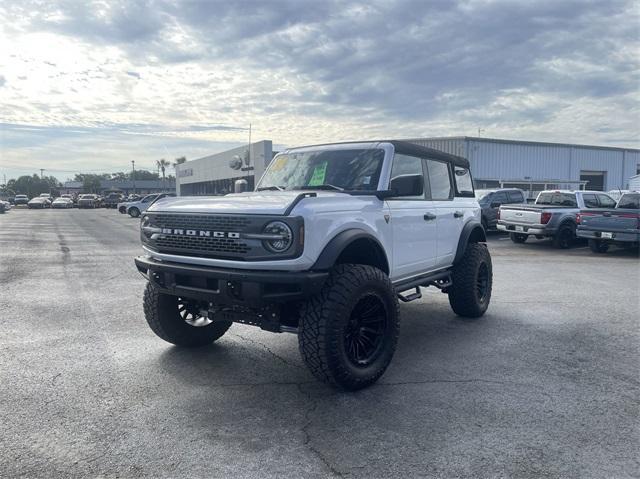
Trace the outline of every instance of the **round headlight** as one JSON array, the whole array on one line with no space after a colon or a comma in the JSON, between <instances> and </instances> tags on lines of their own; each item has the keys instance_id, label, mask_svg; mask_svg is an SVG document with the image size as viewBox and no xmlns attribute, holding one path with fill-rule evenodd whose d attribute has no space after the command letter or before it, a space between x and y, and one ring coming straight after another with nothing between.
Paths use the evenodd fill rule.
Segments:
<instances>
[{"instance_id":1,"label":"round headlight","mask_svg":"<svg viewBox=\"0 0 640 479\"><path fill-rule=\"evenodd\" d=\"M281 253L289 249L293 242L293 234L291 228L286 223L279 221L275 221L266 225L264 229L264 233L270 235L278 236L278 238L270 239L264 241L265 247L270 251L276 253Z\"/></svg>"}]
</instances>

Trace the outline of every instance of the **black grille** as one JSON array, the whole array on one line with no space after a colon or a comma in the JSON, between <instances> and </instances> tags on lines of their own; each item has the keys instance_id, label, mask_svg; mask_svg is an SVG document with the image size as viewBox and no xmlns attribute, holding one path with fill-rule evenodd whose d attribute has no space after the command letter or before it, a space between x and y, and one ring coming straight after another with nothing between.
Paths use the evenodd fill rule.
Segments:
<instances>
[{"instance_id":1,"label":"black grille","mask_svg":"<svg viewBox=\"0 0 640 479\"><path fill-rule=\"evenodd\" d=\"M166 228L177 228L207 230L225 231L234 232L242 232L251 224L251 220L248 218L233 216L201 215L159 214L155 214L152 218L154 226L158 226Z\"/></svg>"},{"instance_id":2,"label":"black grille","mask_svg":"<svg viewBox=\"0 0 640 479\"><path fill-rule=\"evenodd\" d=\"M221 253L244 254L248 253L251 248L245 243L239 240L214 238L177 236L163 236L155 240L156 245L161 248L172 249L184 249L195 252L201 251L211 253Z\"/></svg>"}]
</instances>

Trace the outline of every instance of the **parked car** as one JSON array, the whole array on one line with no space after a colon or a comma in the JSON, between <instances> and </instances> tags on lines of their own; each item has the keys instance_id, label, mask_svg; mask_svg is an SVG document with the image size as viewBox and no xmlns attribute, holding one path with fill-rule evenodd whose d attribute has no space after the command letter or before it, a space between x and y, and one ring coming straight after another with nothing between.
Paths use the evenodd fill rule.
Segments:
<instances>
[{"instance_id":1,"label":"parked car","mask_svg":"<svg viewBox=\"0 0 640 479\"><path fill-rule=\"evenodd\" d=\"M50 208L51 204L51 202L47 197L43 197L39 196L28 201L27 205L29 209L46 208Z\"/></svg>"},{"instance_id":2,"label":"parked car","mask_svg":"<svg viewBox=\"0 0 640 479\"><path fill-rule=\"evenodd\" d=\"M115 193L113 192L108 194L104 197L103 206L106 208L117 208L119 204L123 201L123 195L120 193Z\"/></svg>"},{"instance_id":3,"label":"parked car","mask_svg":"<svg viewBox=\"0 0 640 479\"><path fill-rule=\"evenodd\" d=\"M234 322L258 326L267 331L296 333L302 358L316 378L339 388L356 391L372 384L383 375L395 352L399 331L399 300L406 302L422 298L420 287L435 287L447 294L452 310L459 316L478 319L489 307L492 285L492 265L466 159L404 142L390 141L325 145L288 150L275 156L255 191L219 197L184 197L159 200L148 209L139 225L145 255L135 259L137 269L149 280L144 295L144 313L150 329L163 340L185 347L205 346L222 337Z\"/></svg>"},{"instance_id":4,"label":"parked car","mask_svg":"<svg viewBox=\"0 0 640 479\"><path fill-rule=\"evenodd\" d=\"M78 200L78 208L96 208L100 206L100 201L98 195L92 194L82 194Z\"/></svg>"},{"instance_id":5,"label":"parked car","mask_svg":"<svg viewBox=\"0 0 640 479\"><path fill-rule=\"evenodd\" d=\"M61 208L67 209L69 208L73 208L74 206L73 200L70 198L64 197L60 197L55 199L52 203L52 208L60 209Z\"/></svg>"},{"instance_id":6,"label":"parked car","mask_svg":"<svg viewBox=\"0 0 640 479\"><path fill-rule=\"evenodd\" d=\"M132 217L136 218L157 200L164 198L168 196L175 196L175 193L163 193L159 194L151 194L144 197L139 201L128 203L126 207L126 212Z\"/></svg>"},{"instance_id":7,"label":"parked car","mask_svg":"<svg viewBox=\"0 0 640 479\"><path fill-rule=\"evenodd\" d=\"M27 205L29 201L29 199L27 195L21 194L16 194L14 200L14 204L17 205Z\"/></svg>"},{"instance_id":8,"label":"parked car","mask_svg":"<svg viewBox=\"0 0 640 479\"><path fill-rule=\"evenodd\" d=\"M640 243L640 193L625 193L621 197L614 209L601 209L581 210L577 217L578 228L577 237L588 239L590 249L596 253L605 253L612 244L629 247L638 247Z\"/></svg>"},{"instance_id":9,"label":"parked car","mask_svg":"<svg viewBox=\"0 0 640 479\"><path fill-rule=\"evenodd\" d=\"M10 210L12 206L10 202L2 200L0 200L0 213L5 213L5 212Z\"/></svg>"},{"instance_id":10,"label":"parked car","mask_svg":"<svg viewBox=\"0 0 640 479\"><path fill-rule=\"evenodd\" d=\"M486 231L492 230L496 229L498 218L498 213L500 206L511 204L526 204L526 196L522 190L514 188L504 188L502 189L490 189L476 190L475 194L481 208L482 224Z\"/></svg>"},{"instance_id":11,"label":"parked car","mask_svg":"<svg viewBox=\"0 0 640 479\"><path fill-rule=\"evenodd\" d=\"M534 204L528 205L500 206L497 230L509 232L511 240L515 243L523 243L532 235L539 239L552 238L554 245L559 248L569 248L576 239L577 214L583 209L596 208L615 208L615 201L603 192L595 191L549 191L540 192Z\"/></svg>"}]
</instances>

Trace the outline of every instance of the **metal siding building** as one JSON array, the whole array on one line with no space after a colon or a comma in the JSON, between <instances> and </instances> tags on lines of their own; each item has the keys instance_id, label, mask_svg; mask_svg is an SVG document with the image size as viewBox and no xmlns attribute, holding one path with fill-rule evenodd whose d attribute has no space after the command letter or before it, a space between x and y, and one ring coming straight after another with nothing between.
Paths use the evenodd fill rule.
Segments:
<instances>
[{"instance_id":1,"label":"metal siding building","mask_svg":"<svg viewBox=\"0 0 640 479\"><path fill-rule=\"evenodd\" d=\"M259 179L272 158L272 143L269 139L223 152L197 159L188 161L176 167L177 184L176 188L178 196L199 195L217 195L233 192L234 182L239 179L246 179L249 185L249 189L253 189L254 182ZM247 171L235 170L230 167L230 161L235 157L246 157L250 158L250 165L251 169Z\"/></svg>"},{"instance_id":2,"label":"metal siding building","mask_svg":"<svg viewBox=\"0 0 640 479\"><path fill-rule=\"evenodd\" d=\"M625 189L630 178L640 172L640 150L625 148L519 141L471 137L436 138L411 139L407 141L467 158L470 162L475 181L481 187L494 187L512 182L547 183L556 187L578 187L582 183L588 182L602 190Z\"/></svg>"}]
</instances>

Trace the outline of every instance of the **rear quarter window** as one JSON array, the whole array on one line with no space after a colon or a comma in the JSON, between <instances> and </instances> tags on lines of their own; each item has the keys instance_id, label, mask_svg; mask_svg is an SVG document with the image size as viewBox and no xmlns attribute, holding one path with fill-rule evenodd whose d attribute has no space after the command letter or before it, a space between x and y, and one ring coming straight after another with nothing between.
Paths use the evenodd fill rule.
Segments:
<instances>
[{"instance_id":1,"label":"rear quarter window","mask_svg":"<svg viewBox=\"0 0 640 479\"><path fill-rule=\"evenodd\" d=\"M508 193L509 201L512 203L524 203L524 197L522 193L523 192L515 191L511 191L509 192Z\"/></svg>"}]
</instances>

